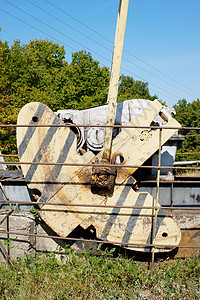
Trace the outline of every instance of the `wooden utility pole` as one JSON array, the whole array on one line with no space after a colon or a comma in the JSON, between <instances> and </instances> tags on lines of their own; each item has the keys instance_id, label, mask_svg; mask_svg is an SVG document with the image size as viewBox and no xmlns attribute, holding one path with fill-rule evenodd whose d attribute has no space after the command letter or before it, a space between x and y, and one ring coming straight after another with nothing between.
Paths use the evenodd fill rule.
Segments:
<instances>
[{"instance_id":1,"label":"wooden utility pole","mask_svg":"<svg viewBox=\"0 0 200 300\"><path fill-rule=\"evenodd\" d=\"M118 89L122 58L124 41L126 25L127 17L128 12L129 0L120 0L116 30L114 46L111 71L109 87L107 103L108 103L107 125L114 125L115 119L116 105L117 101ZM113 127L107 127L105 133L103 159L110 160L111 152Z\"/></svg>"}]
</instances>

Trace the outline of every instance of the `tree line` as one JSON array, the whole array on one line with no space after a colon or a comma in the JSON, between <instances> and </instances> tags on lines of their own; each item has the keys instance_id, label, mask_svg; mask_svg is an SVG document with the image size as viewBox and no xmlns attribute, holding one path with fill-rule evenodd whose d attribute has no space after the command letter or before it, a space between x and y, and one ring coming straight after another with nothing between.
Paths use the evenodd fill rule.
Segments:
<instances>
[{"instance_id":1,"label":"tree line","mask_svg":"<svg viewBox=\"0 0 200 300\"><path fill-rule=\"evenodd\" d=\"M91 54L83 50L78 52L72 53L72 58L69 64L65 59L65 51L64 47L51 41L42 39L35 39L24 45L21 45L20 41L16 40L11 47L5 42L0 41L0 105L1 109L0 120L0 124L16 124L17 116L21 108L27 103L35 101L44 103L54 111L61 109L82 109L94 106L105 104L107 97L110 73L108 68L104 66L102 67L92 58ZM150 94L147 82L138 81L129 76L122 75L120 79L118 95L118 101L137 98L153 100L158 96ZM198 99L190 104L182 98L174 107L177 113L176 118L183 126L188 126L197 127L200 123L200 102ZM0 144L2 153L12 154L16 154L16 139L12 128L0 128ZM199 151L199 137L195 137L185 140L184 147L181 151ZM193 160L197 156L192 156Z\"/></svg>"}]
</instances>

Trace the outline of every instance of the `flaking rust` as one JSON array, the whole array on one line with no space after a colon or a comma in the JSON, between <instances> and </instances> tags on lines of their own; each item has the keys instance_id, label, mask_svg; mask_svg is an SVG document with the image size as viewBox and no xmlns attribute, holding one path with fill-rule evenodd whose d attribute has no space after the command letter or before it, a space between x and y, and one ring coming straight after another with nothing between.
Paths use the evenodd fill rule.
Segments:
<instances>
[{"instance_id":1,"label":"flaking rust","mask_svg":"<svg viewBox=\"0 0 200 300\"><path fill-rule=\"evenodd\" d=\"M198 251L196 247L196 246L200 245L200 230L198 229L191 229L187 230L181 230L181 240L179 245L183 247L178 248L178 249L177 253L175 257L177 258L190 257L196 252ZM184 247L185 245L188 247Z\"/></svg>"}]
</instances>

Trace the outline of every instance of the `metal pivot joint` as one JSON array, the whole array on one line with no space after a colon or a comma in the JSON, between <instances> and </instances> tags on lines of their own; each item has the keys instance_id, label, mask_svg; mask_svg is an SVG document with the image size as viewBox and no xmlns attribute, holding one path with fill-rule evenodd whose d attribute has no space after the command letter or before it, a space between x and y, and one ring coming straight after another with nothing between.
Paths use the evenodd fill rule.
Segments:
<instances>
[{"instance_id":1,"label":"metal pivot joint","mask_svg":"<svg viewBox=\"0 0 200 300\"><path fill-rule=\"evenodd\" d=\"M99 162L104 165L106 165L102 167L94 166L92 169L92 177L91 179L92 191L99 194L106 193L112 193L114 188L115 179L117 174L116 168L112 166L109 166L108 162L106 159Z\"/></svg>"}]
</instances>

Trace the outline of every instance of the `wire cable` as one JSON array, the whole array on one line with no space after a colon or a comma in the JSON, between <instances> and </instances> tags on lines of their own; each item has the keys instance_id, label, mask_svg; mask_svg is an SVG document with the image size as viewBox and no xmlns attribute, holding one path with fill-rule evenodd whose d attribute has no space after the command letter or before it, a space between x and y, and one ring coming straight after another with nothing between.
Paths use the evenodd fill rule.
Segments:
<instances>
[{"instance_id":1,"label":"wire cable","mask_svg":"<svg viewBox=\"0 0 200 300\"><path fill-rule=\"evenodd\" d=\"M196 94L200 94L199 92L197 92L190 88L178 81L168 75L167 75L156 68L150 64L146 62L130 52L125 49L124 48L124 52L135 58L141 62L159 73L164 76L180 85L186 89L191 91ZM52 6L66 15L80 24L86 28L90 30L108 42L112 44L113 44L113 42L100 33L93 29L89 26L84 23L71 15L59 7L52 3L48 0L44 0ZM190 94L191 93L185 92L189 95L193 97L197 98L199 98L195 96Z\"/></svg>"},{"instance_id":2,"label":"wire cable","mask_svg":"<svg viewBox=\"0 0 200 300\"><path fill-rule=\"evenodd\" d=\"M74 51L76 51L78 50L70 46L64 42L61 41L53 36L49 34L28 23L12 14L0 8L0 10L16 19L21 22L42 33L43 34L58 42L61 44L66 46ZM125 69L126 68L121 68L124 70L133 74L139 78L146 82L146 80L141 77L140 76L135 74L130 71ZM170 97L169 96L162 93L158 93L161 95L168 98L169 99L173 100L177 100ZM151 83L151 85L156 87L160 89L162 89L156 85L155 85ZM110 60L104 57L102 58L106 59L110 64ZM152 91L156 93L157 93L157 91L151 88ZM164 90L165 91L168 93L168 91ZM99 64L103 65L102 63ZM150 83L149 81L148 83ZM176 95L175 97L177 97Z\"/></svg>"},{"instance_id":3,"label":"wire cable","mask_svg":"<svg viewBox=\"0 0 200 300\"><path fill-rule=\"evenodd\" d=\"M3 0L8 3L12 6L21 11L32 18L44 25L56 32L60 34L69 39L75 43L76 43L80 46L85 48L99 56L103 58L104 59L108 60L109 62L111 61L100 54L94 51L82 44L78 42L74 39L70 37L64 33L56 29L44 22L40 20L36 17L32 15L24 10L18 7L14 4L7 0Z\"/></svg>"},{"instance_id":4,"label":"wire cable","mask_svg":"<svg viewBox=\"0 0 200 300\"><path fill-rule=\"evenodd\" d=\"M102 55L90 49L84 45L78 42L72 38L68 36L62 32L56 29L44 22L35 17L22 9L11 3L7 0L3 0L8 3L12 6L21 11L27 15L31 17L42 24L43 24L56 32L62 35L76 43L82 47L83 47L94 53L104 59L110 63L111 63L109 59ZM153 84L154 83L149 82L151 85L165 92L167 92L168 95L167 96L165 95L163 96L170 98L168 99L175 100L180 99L180 97L169 92L162 88L157 85ZM122 70L126 70L125 71L130 73L144 81L147 82L147 80L133 72L126 69L127 68L122 67ZM174 97L175 97L174 99L169 97L169 94ZM23 22L29 25L29 24L24 21L20 20ZM31 26L36 29L38 29L37 28L31 25L29 26ZM59 41L61 44L65 44L63 42ZM43 31L39 30L40 32L44 33ZM19 21L20 19L16 17ZM52 36L48 35L49 36L52 38ZM10 14L11 15L13 16L14 15ZM2 8L1 10L3 11ZM57 38L56 40L58 41ZM71 46L70 48L72 48Z\"/></svg>"},{"instance_id":5,"label":"wire cable","mask_svg":"<svg viewBox=\"0 0 200 300\"><path fill-rule=\"evenodd\" d=\"M110 52L112 52L112 50L106 47L94 39L83 33L72 26L68 24L64 21L58 18L54 15L53 15L37 5L31 1L29 0L24 0L27 2L31 4L39 9L48 15L60 22L71 29L85 37L98 45L102 47ZM8 2L9 1L5 0L6 1Z\"/></svg>"},{"instance_id":6,"label":"wire cable","mask_svg":"<svg viewBox=\"0 0 200 300\"><path fill-rule=\"evenodd\" d=\"M29 3L35 7L42 11L46 14L50 16L76 32L80 34L93 42L107 50L107 51L112 52L112 49L107 48L107 47L95 40L91 38L85 34L80 31L76 29L72 26L68 24L62 20L53 15L42 8L31 1L29 0L24 0ZM142 67L124 57L123 60L126 61L131 64L142 70L147 73L162 81L171 86L175 88L184 92L186 92L184 90L172 84L156 75L151 72L150 72L146 70ZM189 95L193 97L195 96L187 92L186 93ZM5 1L9 3L9 2L5 0Z\"/></svg>"},{"instance_id":7,"label":"wire cable","mask_svg":"<svg viewBox=\"0 0 200 300\"><path fill-rule=\"evenodd\" d=\"M28 23L12 14L0 8L0 10L7 14L8 15L9 15L23 23L38 31L54 40L64 45L65 45L74 51L76 51L76 49L72 47L65 43L64 43L51 35L50 35L43 31Z\"/></svg>"},{"instance_id":8,"label":"wire cable","mask_svg":"<svg viewBox=\"0 0 200 300\"><path fill-rule=\"evenodd\" d=\"M86 28L90 30L101 37L105 40L109 41L108 42L113 44L113 42L108 39L104 36L93 29L87 25L71 15L55 5L49 1L48 0L44 0L52 6L54 7L65 14L66 15L68 16L77 22L82 25Z\"/></svg>"}]
</instances>

